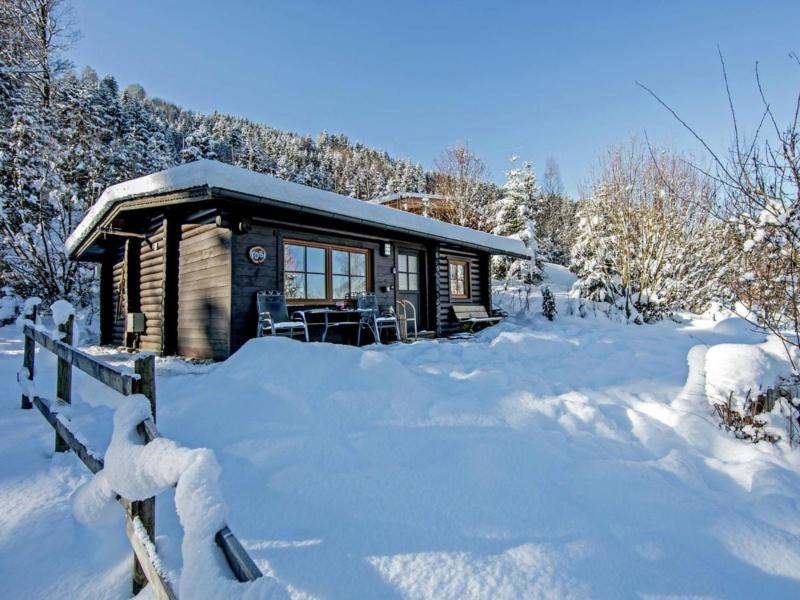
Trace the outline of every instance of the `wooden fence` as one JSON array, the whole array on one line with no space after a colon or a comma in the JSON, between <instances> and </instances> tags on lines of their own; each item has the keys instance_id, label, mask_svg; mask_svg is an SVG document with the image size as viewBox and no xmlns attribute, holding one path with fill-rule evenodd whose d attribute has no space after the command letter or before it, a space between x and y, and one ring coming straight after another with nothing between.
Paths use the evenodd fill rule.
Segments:
<instances>
[{"instance_id":1,"label":"wooden fence","mask_svg":"<svg viewBox=\"0 0 800 600\"><path fill-rule=\"evenodd\" d=\"M96 456L83 444L69 427L69 421L59 414L59 407L71 403L72 381L72 368L75 367L123 395L142 394L150 400L151 415L136 427L144 445L161 436L156 427L156 401L155 358L152 354L134 359L134 374L122 371L72 346L73 336L73 316L58 329L63 337L59 340L29 324L24 326L24 343L23 366L28 372L24 374L32 383L34 376L36 343L58 357L56 388L56 399L52 400L36 395L31 399L23 393L21 401L21 409L37 408L55 431L55 452L71 451L95 474L104 468L103 458ZM135 595L149 582L156 598L160 600L177 599L172 582L155 566L160 563L155 552L155 497L135 502L118 496L118 500L126 512L126 533L133 549L132 590ZM253 581L264 575L230 529L226 525L216 533L215 539L236 579L241 582ZM31 320L36 323L35 308Z\"/></svg>"}]
</instances>

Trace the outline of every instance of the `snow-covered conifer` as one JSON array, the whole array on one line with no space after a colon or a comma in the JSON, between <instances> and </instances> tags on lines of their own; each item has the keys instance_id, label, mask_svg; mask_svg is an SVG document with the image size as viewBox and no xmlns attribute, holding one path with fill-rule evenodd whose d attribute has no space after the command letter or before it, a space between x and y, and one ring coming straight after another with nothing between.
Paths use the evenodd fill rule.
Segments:
<instances>
[{"instance_id":1,"label":"snow-covered conifer","mask_svg":"<svg viewBox=\"0 0 800 600\"><path fill-rule=\"evenodd\" d=\"M542 315L550 321L552 321L556 318L557 312L555 298L552 292L548 286L542 286L541 290L542 296Z\"/></svg>"}]
</instances>

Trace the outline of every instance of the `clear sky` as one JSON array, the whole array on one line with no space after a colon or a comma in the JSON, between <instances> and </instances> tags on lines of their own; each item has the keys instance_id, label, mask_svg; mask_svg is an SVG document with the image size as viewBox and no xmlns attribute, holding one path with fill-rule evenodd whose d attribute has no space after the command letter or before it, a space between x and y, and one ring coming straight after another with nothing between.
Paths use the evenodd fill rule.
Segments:
<instances>
[{"instance_id":1,"label":"clear sky","mask_svg":"<svg viewBox=\"0 0 800 600\"><path fill-rule=\"evenodd\" d=\"M771 1L704 0L557 2L292 0L251 2L196 0L189 2L140 0L133 2L73 0L82 39L70 53L77 67L88 65L116 76L121 86L139 82L149 93L198 111L219 111L248 117L282 129L314 135L321 130L346 133L350 138L430 166L445 146L466 140L486 162L494 180L501 181L511 153L532 161L541 172L549 155L559 162L566 187L572 192L585 180L602 149L636 134L677 149L696 149L691 139L662 107L634 84L638 80L653 88L718 148L727 146L731 129L716 47L723 51L741 120L753 124L759 104L754 76L755 61L759 61L768 95L779 110L787 111L800 86L800 67L789 59L789 51L800 52L800 0Z\"/></svg>"}]
</instances>

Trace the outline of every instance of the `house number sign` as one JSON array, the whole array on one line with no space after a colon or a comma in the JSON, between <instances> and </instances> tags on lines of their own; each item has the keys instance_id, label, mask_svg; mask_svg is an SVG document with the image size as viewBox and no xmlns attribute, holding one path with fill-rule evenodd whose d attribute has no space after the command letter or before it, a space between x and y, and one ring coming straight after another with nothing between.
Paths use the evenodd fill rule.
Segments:
<instances>
[{"instance_id":1,"label":"house number sign","mask_svg":"<svg viewBox=\"0 0 800 600\"><path fill-rule=\"evenodd\" d=\"M254 246L249 248L248 253L249 259L255 264L261 264L265 262L266 258L266 250L261 246Z\"/></svg>"}]
</instances>

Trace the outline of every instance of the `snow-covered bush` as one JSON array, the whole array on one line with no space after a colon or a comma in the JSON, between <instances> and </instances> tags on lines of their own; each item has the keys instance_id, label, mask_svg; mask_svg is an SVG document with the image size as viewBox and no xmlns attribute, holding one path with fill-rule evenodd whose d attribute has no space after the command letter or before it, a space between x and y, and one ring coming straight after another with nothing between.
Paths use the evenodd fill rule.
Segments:
<instances>
[{"instance_id":1,"label":"snow-covered bush","mask_svg":"<svg viewBox=\"0 0 800 600\"><path fill-rule=\"evenodd\" d=\"M677 309L687 309L702 313L711 301L727 294L731 265L732 227L710 216L714 205L714 189L711 181L688 165L682 157L664 151L652 154L634 140L629 146L612 148L602 162L592 188L592 197L582 202L578 212L579 221L571 268L580 276L574 291L581 297L598 302L605 302L623 311L627 319L635 322L657 320Z\"/></svg>"},{"instance_id":2,"label":"snow-covered bush","mask_svg":"<svg viewBox=\"0 0 800 600\"><path fill-rule=\"evenodd\" d=\"M18 295L14 292L13 288L7 286L0 290L3 294L0 298L0 325L5 325L15 321L19 314L22 303Z\"/></svg>"},{"instance_id":3,"label":"snow-covered bush","mask_svg":"<svg viewBox=\"0 0 800 600\"><path fill-rule=\"evenodd\" d=\"M763 102L763 115L753 129L755 133L751 138L742 137L729 87L725 64L721 58L723 76L728 94L728 106L731 112L732 144L725 155L716 154L705 141L699 139L707 150L714 169L713 175L719 192L720 209L727 223L733 226L737 243L733 257L727 257L738 277L731 284L731 298L727 304L732 308L737 304L745 309L740 312L758 325L766 328L783 341L791 361L793 348L800 348L800 194L800 119L795 108L785 115L782 125L769 99L765 96L756 66L756 86ZM800 65L797 54L790 53L792 76L796 78ZM800 92L794 92L789 105L793 107L800 105ZM654 92L647 90L665 107L677 116ZM697 137L695 130L678 118L693 136ZM796 375L799 364L793 363Z\"/></svg>"}]
</instances>

